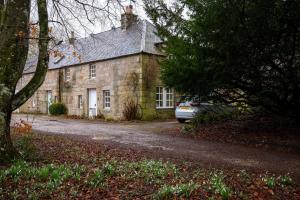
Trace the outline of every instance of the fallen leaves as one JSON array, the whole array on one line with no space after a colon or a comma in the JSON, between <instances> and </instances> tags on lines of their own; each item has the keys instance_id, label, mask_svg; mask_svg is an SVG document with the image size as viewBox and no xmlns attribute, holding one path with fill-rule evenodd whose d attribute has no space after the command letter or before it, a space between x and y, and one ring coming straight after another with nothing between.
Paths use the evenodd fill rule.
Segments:
<instances>
[{"instance_id":1,"label":"fallen leaves","mask_svg":"<svg viewBox=\"0 0 300 200\"><path fill-rule=\"evenodd\" d=\"M164 167L165 160L157 167L150 170L138 171L137 164L141 164L144 159L154 159L141 150L137 151L129 148L119 148L111 144L104 144L82 136L33 135L32 140L41 155L43 159L33 163L36 166L43 166L52 163L58 165L64 164L71 165L77 164L85 167L88 173L92 173L108 162L117 161L118 170L123 167L125 171L119 172L106 178L105 187L101 188L95 188L89 187L84 183L84 179L76 180L71 179L66 182L51 195L42 190L43 195L39 199L152 199L154 194L165 185L174 186L192 181L201 187L194 191L189 199L207 199L212 197L215 199L221 199L221 196L211 191L211 174L215 169L194 167L193 163L187 163L180 161L176 164L177 172L173 173L167 172L165 176L159 176L159 182L155 181L147 182L145 177L156 178L155 174L161 174L160 166ZM233 189L231 199L298 199L300 189L299 185L291 185L287 187L276 186L273 188L268 188L261 179L262 172L258 171L249 172L245 170L227 169L221 169L224 174L224 184ZM5 188L5 194L8 196L0 196L2 198L10 199L13 192L18 191L21 199L28 199L24 189L36 184L34 179L27 181L24 180L17 185L11 181L7 181L2 184L0 182L0 188ZM144 162L143 167L155 166L152 161L152 166ZM135 163L127 166L123 163ZM14 137L24 137L19 134ZM134 165L134 169L129 167Z\"/></svg>"}]
</instances>

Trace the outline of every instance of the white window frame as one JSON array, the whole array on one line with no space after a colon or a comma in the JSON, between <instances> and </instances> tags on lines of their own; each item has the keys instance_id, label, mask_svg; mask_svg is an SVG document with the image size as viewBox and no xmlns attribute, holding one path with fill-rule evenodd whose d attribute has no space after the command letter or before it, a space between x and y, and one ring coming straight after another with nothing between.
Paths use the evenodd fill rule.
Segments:
<instances>
[{"instance_id":1,"label":"white window frame","mask_svg":"<svg viewBox=\"0 0 300 200\"><path fill-rule=\"evenodd\" d=\"M83 108L83 96L82 95L78 95L78 108L81 109Z\"/></svg>"},{"instance_id":2,"label":"white window frame","mask_svg":"<svg viewBox=\"0 0 300 200\"><path fill-rule=\"evenodd\" d=\"M166 88L161 86L157 86L159 87L156 87L156 107L157 109L168 108L174 108L174 90L171 88Z\"/></svg>"},{"instance_id":3,"label":"white window frame","mask_svg":"<svg viewBox=\"0 0 300 200\"><path fill-rule=\"evenodd\" d=\"M96 77L96 65L94 64L90 64L89 67L89 78L91 79L95 79Z\"/></svg>"},{"instance_id":4,"label":"white window frame","mask_svg":"<svg viewBox=\"0 0 300 200\"><path fill-rule=\"evenodd\" d=\"M163 106L163 87L156 87L156 108L162 108Z\"/></svg>"},{"instance_id":5,"label":"white window frame","mask_svg":"<svg viewBox=\"0 0 300 200\"><path fill-rule=\"evenodd\" d=\"M65 81L70 81L71 79L71 72L70 68L65 68Z\"/></svg>"},{"instance_id":6,"label":"white window frame","mask_svg":"<svg viewBox=\"0 0 300 200\"><path fill-rule=\"evenodd\" d=\"M111 106L111 95L110 90L103 90L103 108L106 110L110 110Z\"/></svg>"}]
</instances>

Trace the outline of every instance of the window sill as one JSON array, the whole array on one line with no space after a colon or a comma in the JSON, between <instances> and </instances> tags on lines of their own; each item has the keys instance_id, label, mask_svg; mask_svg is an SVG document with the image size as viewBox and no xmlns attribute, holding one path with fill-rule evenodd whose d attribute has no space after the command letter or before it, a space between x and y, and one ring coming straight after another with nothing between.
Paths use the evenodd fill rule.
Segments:
<instances>
[{"instance_id":1,"label":"window sill","mask_svg":"<svg viewBox=\"0 0 300 200\"><path fill-rule=\"evenodd\" d=\"M105 113L106 112L110 112L111 110L111 108L104 108Z\"/></svg>"},{"instance_id":2,"label":"window sill","mask_svg":"<svg viewBox=\"0 0 300 200\"><path fill-rule=\"evenodd\" d=\"M174 109L176 107L156 107L156 109Z\"/></svg>"}]
</instances>

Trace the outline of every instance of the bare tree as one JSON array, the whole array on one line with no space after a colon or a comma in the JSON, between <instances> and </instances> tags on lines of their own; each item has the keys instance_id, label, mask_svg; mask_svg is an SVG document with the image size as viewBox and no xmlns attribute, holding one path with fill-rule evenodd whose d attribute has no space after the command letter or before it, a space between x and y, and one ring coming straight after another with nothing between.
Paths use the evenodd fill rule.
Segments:
<instances>
[{"instance_id":1,"label":"bare tree","mask_svg":"<svg viewBox=\"0 0 300 200\"><path fill-rule=\"evenodd\" d=\"M65 0L63 1L57 0L0 0L0 162L12 159L19 155L14 147L11 139L10 130L10 125L12 112L26 102L42 84L47 73L49 56L48 47L50 41L48 24L52 24L63 29L65 33L69 33L72 25L71 21L77 21L83 27L87 28L83 22L86 20L90 23L94 23L95 20L108 19L112 21L116 16L115 14L117 9L122 9L122 4L126 1L118 0L107 0L103 1L89 0ZM36 70L34 75L30 82L22 89L19 92L15 93L16 86L22 75L27 58L29 49L29 40L36 40L38 45L38 60ZM32 30L38 30L37 37L31 35ZM33 23L30 17L36 19ZM36 29L32 27L37 25Z\"/></svg>"}]
</instances>

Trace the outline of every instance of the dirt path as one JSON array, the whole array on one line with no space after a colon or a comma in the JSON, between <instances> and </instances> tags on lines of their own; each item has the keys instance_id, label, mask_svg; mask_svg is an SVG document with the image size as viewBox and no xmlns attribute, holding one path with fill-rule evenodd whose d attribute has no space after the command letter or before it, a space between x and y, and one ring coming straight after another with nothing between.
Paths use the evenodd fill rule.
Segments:
<instances>
[{"instance_id":1,"label":"dirt path","mask_svg":"<svg viewBox=\"0 0 300 200\"><path fill-rule=\"evenodd\" d=\"M41 132L56 134L88 136L86 137L105 143L110 143L122 147L130 146L130 148L143 149L150 151L154 151L157 157L163 157L168 156L179 159L188 160L205 164L214 167L221 165L223 166L258 169L265 170L276 171L285 173L290 172L296 177L300 177L300 156L295 154L267 151L250 147L205 141L202 141L177 137L173 137L170 135L160 135L155 132L166 130L180 125L176 121L165 122L151 122L129 123L109 123L96 121L76 120L57 118L45 116L14 115L12 119L17 120L23 119L32 122L34 130Z\"/></svg>"}]
</instances>

